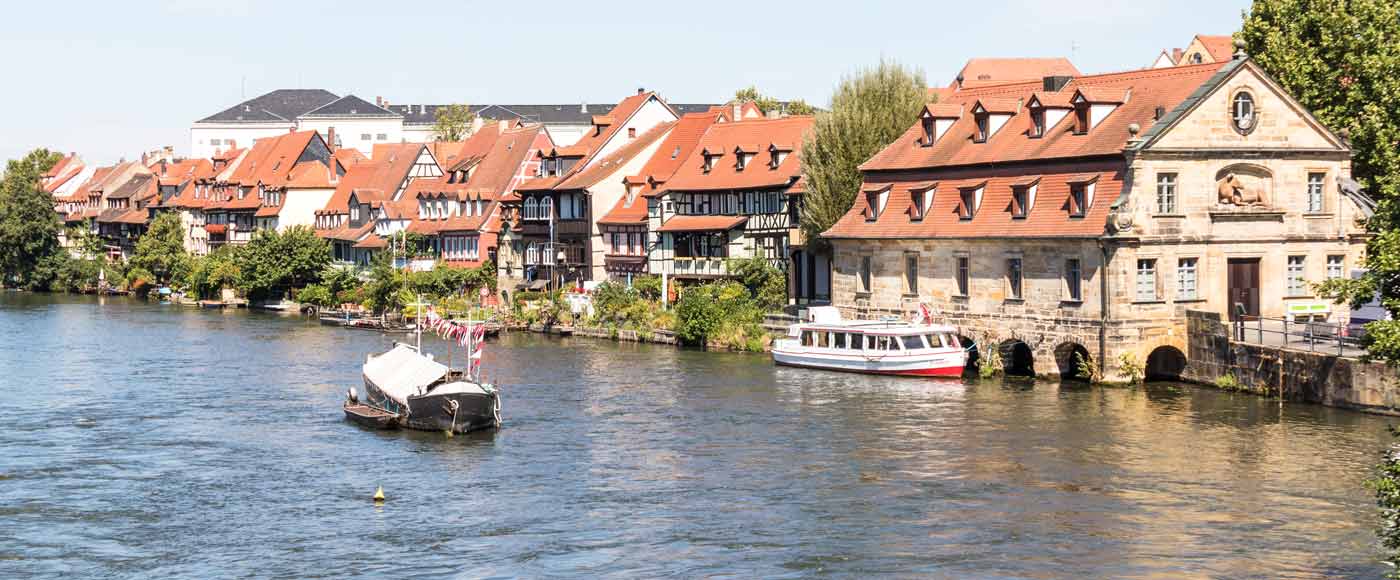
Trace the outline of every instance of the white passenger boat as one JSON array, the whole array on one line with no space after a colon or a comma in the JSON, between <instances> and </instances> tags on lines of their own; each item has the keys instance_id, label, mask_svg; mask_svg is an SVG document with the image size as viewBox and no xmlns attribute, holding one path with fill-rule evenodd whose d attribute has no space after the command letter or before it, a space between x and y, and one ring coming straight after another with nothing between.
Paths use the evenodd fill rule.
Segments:
<instances>
[{"instance_id":1,"label":"white passenger boat","mask_svg":"<svg viewBox=\"0 0 1400 580\"><path fill-rule=\"evenodd\" d=\"M955 327L932 324L926 319L916 322L897 320L842 320L835 307L814 307L808 310L810 321L794 324L789 329L788 337L775 342L772 351L774 363L782 365L874 374L957 377L961 375L967 363L967 353L957 337Z\"/></svg>"}]
</instances>

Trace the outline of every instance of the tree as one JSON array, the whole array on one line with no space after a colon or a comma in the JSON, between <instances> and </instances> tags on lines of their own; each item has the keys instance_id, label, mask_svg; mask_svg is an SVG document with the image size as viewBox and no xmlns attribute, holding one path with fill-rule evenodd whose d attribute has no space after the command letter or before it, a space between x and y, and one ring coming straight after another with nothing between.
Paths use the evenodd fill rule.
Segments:
<instances>
[{"instance_id":1,"label":"tree","mask_svg":"<svg viewBox=\"0 0 1400 580\"><path fill-rule=\"evenodd\" d=\"M467 104L452 104L444 106L436 108L434 130L438 141L460 141L469 136L476 116Z\"/></svg>"},{"instance_id":2,"label":"tree","mask_svg":"<svg viewBox=\"0 0 1400 580\"><path fill-rule=\"evenodd\" d=\"M322 273L333 259L329 243L318 237L310 227L298 224L281 233L275 230L262 230L256 233L247 245L238 252L236 261L240 272L239 285L250 299L262 299L277 296L288 288L298 288L319 280Z\"/></svg>"},{"instance_id":3,"label":"tree","mask_svg":"<svg viewBox=\"0 0 1400 580\"><path fill-rule=\"evenodd\" d=\"M817 114L817 108L800 99L793 99L786 104L783 111L790 115L804 115L808 116Z\"/></svg>"},{"instance_id":4,"label":"tree","mask_svg":"<svg viewBox=\"0 0 1400 580\"><path fill-rule=\"evenodd\" d=\"M758 306L766 311L777 310L787 303L787 279L785 273L762 256L755 256L748 258L735 258L727 261L727 271L747 288Z\"/></svg>"},{"instance_id":5,"label":"tree","mask_svg":"<svg viewBox=\"0 0 1400 580\"><path fill-rule=\"evenodd\" d=\"M240 247L225 244L208 255L193 259L187 279L187 285L199 299L216 299L220 297L223 289L235 287L242 276L238 264Z\"/></svg>"},{"instance_id":6,"label":"tree","mask_svg":"<svg viewBox=\"0 0 1400 580\"><path fill-rule=\"evenodd\" d=\"M61 158L61 154L42 149L34 149L22 159L9 161L0 183L0 286L13 282L35 289L43 289L51 278L43 280L34 277L35 272L42 262L61 250L58 241L61 225L55 209L55 202L51 194L40 187L40 177Z\"/></svg>"},{"instance_id":7,"label":"tree","mask_svg":"<svg viewBox=\"0 0 1400 580\"><path fill-rule=\"evenodd\" d=\"M749 87L737 90L734 95L733 101L737 103L752 103L766 116L771 112L775 112L779 110L781 103L776 99L763 94L759 92L756 86L750 85Z\"/></svg>"},{"instance_id":8,"label":"tree","mask_svg":"<svg viewBox=\"0 0 1400 580\"><path fill-rule=\"evenodd\" d=\"M1353 149L1352 174L1380 204L1368 227L1377 235L1368 244L1365 276L1358 280L1331 280L1318 286L1320 294L1359 305L1379 294L1383 305L1396 319L1400 319L1400 232L1395 231L1400 222L1400 74L1400 11L1393 0L1351 0L1331 3L1306 0L1256 0L1246 15L1239 37L1254 60L1328 127L1347 137ZM1400 364L1400 320L1374 322L1367 326L1367 343L1372 355Z\"/></svg>"},{"instance_id":9,"label":"tree","mask_svg":"<svg viewBox=\"0 0 1400 580\"><path fill-rule=\"evenodd\" d=\"M801 230L809 248L822 252L829 251L829 243L820 238L820 234L830 227L851 208L862 181L858 166L892 142L914 124L920 110L928 100L926 83L922 72L909 70L895 63L882 61L879 65L843 79L833 94L830 111L819 114L803 145L801 159L806 183L801 220Z\"/></svg>"},{"instance_id":10,"label":"tree","mask_svg":"<svg viewBox=\"0 0 1400 580\"><path fill-rule=\"evenodd\" d=\"M163 212L154 219L146 233L138 240L131 263L134 268L139 268L154 277L153 281L159 284L168 284L176 280L183 280L188 274L190 266L190 257L184 246L184 227L178 214L171 212Z\"/></svg>"},{"instance_id":11,"label":"tree","mask_svg":"<svg viewBox=\"0 0 1400 580\"><path fill-rule=\"evenodd\" d=\"M378 312L396 311L401 309L413 299L409 292L407 276L401 271L393 266L388 254L380 252L376 257L370 268L369 276L370 280L365 289L365 293L367 305L371 310Z\"/></svg>"}]
</instances>

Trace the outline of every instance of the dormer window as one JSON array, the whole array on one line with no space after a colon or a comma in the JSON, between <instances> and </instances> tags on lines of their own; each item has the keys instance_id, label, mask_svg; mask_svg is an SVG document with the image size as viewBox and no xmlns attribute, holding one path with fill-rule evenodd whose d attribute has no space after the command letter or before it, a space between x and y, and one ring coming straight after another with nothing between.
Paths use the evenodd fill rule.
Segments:
<instances>
[{"instance_id":1,"label":"dormer window","mask_svg":"<svg viewBox=\"0 0 1400 580\"><path fill-rule=\"evenodd\" d=\"M1031 127L1029 136L1033 138L1039 138L1044 136L1046 128L1045 108L1038 106L1033 106L1029 111L1031 122Z\"/></svg>"},{"instance_id":2,"label":"dormer window","mask_svg":"<svg viewBox=\"0 0 1400 580\"><path fill-rule=\"evenodd\" d=\"M1082 135L1088 132L1090 124L1090 110L1088 102L1081 98L1077 98L1074 104L1075 123L1074 134L1078 135Z\"/></svg>"},{"instance_id":3,"label":"dormer window","mask_svg":"<svg viewBox=\"0 0 1400 580\"><path fill-rule=\"evenodd\" d=\"M1067 201L1069 216L1073 218L1080 218L1085 217L1094 200L1094 192L1096 176L1069 182L1070 192L1069 198Z\"/></svg>"},{"instance_id":4,"label":"dormer window","mask_svg":"<svg viewBox=\"0 0 1400 580\"><path fill-rule=\"evenodd\" d=\"M961 188L959 191L959 200L957 210L960 219L966 221L974 218L981 202L984 186Z\"/></svg>"},{"instance_id":5,"label":"dormer window","mask_svg":"<svg viewBox=\"0 0 1400 580\"><path fill-rule=\"evenodd\" d=\"M927 113L921 117L921 124L923 135L922 142L922 146L927 147L932 146L936 138L936 127L934 118Z\"/></svg>"},{"instance_id":6,"label":"dormer window","mask_svg":"<svg viewBox=\"0 0 1400 580\"><path fill-rule=\"evenodd\" d=\"M637 131L635 127L629 127L628 130L628 138L631 139L635 139L637 134Z\"/></svg>"},{"instance_id":7,"label":"dormer window","mask_svg":"<svg viewBox=\"0 0 1400 580\"><path fill-rule=\"evenodd\" d=\"M1027 215L1030 207L1029 188L1025 186L1012 187L1011 214L1012 218L1017 219L1024 219Z\"/></svg>"},{"instance_id":8,"label":"dormer window","mask_svg":"<svg viewBox=\"0 0 1400 580\"><path fill-rule=\"evenodd\" d=\"M934 190L934 186L931 184L926 186L911 188L910 193L911 197L910 202L910 217L911 221L921 221L932 205Z\"/></svg>"},{"instance_id":9,"label":"dormer window","mask_svg":"<svg viewBox=\"0 0 1400 580\"><path fill-rule=\"evenodd\" d=\"M893 185L887 184L882 186L867 187L864 191L868 207L866 215L868 221L876 221L882 213L887 201L889 192Z\"/></svg>"},{"instance_id":10,"label":"dormer window","mask_svg":"<svg viewBox=\"0 0 1400 580\"><path fill-rule=\"evenodd\" d=\"M975 113L976 133L974 137L974 142L981 143L987 140L989 133L990 115L983 111Z\"/></svg>"}]
</instances>

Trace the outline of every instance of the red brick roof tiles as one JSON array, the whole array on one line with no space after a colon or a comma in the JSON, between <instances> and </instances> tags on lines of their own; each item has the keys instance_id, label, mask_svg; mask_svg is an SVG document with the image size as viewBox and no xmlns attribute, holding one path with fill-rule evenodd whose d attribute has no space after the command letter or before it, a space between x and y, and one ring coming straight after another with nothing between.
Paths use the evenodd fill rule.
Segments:
<instances>
[{"instance_id":1,"label":"red brick roof tiles","mask_svg":"<svg viewBox=\"0 0 1400 580\"><path fill-rule=\"evenodd\" d=\"M714 124L701 138L699 150L691 154L666 183L665 189L675 191L690 191L784 187L793 183L801 175L800 158L800 145L806 132L812 125L814 118L810 116L791 116L774 119L756 119ZM743 170L738 169L736 161L732 155L716 160L708 173L704 169L703 153L707 152L732 151L740 144L761 143L758 148L766 152L770 143L794 144L794 149L776 169L771 167L768 153L756 153Z\"/></svg>"},{"instance_id":2,"label":"red brick roof tiles","mask_svg":"<svg viewBox=\"0 0 1400 580\"><path fill-rule=\"evenodd\" d=\"M921 146L922 129L917 122L894 142L862 165L862 170L875 171L926 168L956 165L1120 154L1128 137L1127 126L1136 122L1144 132L1153 124L1156 106L1164 106L1169 110L1181 102L1220 68L1221 63L1143 70L1083 77L1073 80L1060 91L1070 94L1087 87L1132 91L1131 97L1086 134L1075 134L1071 129L1074 115L1068 115L1055 127L1047 128L1044 138L1027 138L1031 118L1025 107L984 143L972 143L975 125L971 114L962 116L930 147ZM957 92L953 99L969 105L979 99L990 97L1026 97L1043 88L1040 82L990 86Z\"/></svg>"}]
</instances>

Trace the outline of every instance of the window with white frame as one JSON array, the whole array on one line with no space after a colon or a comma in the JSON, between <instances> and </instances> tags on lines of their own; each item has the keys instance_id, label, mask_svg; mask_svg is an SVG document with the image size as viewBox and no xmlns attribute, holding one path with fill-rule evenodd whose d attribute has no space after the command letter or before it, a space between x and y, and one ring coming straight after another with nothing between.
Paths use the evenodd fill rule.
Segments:
<instances>
[{"instance_id":1,"label":"window with white frame","mask_svg":"<svg viewBox=\"0 0 1400 580\"><path fill-rule=\"evenodd\" d=\"M1322 212L1324 209L1325 173L1315 172L1309 172L1307 179L1307 207L1309 212L1315 213Z\"/></svg>"},{"instance_id":2,"label":"window with white frame","mask_svg":"<svg viewBox=\"0 0 1400 580\"><path fill-rule=\"evenodd\" d=\"M1327 258L1327 278L1332 279L1339 279L1344 277L1344 271L1345 256L1341 255L1329 255Z\"/></svg>"},{"instance_id":3,"label":"window with white frame","mask_svg":"<svg viewBox=\"0 0 1400 580\"><path fill-rule=\"evenodd\" d=\"M1157 272L1155 259L1138 259L1137 263L1135 291L1135 296L1137 301L1155 301L1158 299L1157 288Z\"/></svg>"},{"instance_id":4,"label":"window with white frame","mask_svg":"<svg viewBox=\"0 0 1400 580\"><path fill-rule=\"evenodd\" d=\"M1161 173L1157 175L1157 213L1162 214L1173 214L1177 213L1177 173Z\"/></svg>"},{"instance_id":5,"label":"window with white frame","mask_svg":"<svg viewBox=\"0 0 1400 580\"><path fill-rule=\"evenodd\" d=\"M1286 287L1287 295L1291 297L1307 296L1307 284L1305 278L1305 256L1288 256L1287 260L1286 275Z\"/></svg>"},{"instance_id":6,"label":"window with white frame","mask_svg":"<svg viewBox=\"0 0 1400 580\"><path fill-rule=\"evenodd\" d=\"M1197 258L1193 257L1178 258L1176 300L1193 300L1198 298L1198 281Z\"/></svg>"}]
</instances>

